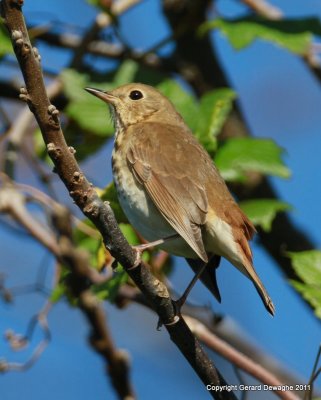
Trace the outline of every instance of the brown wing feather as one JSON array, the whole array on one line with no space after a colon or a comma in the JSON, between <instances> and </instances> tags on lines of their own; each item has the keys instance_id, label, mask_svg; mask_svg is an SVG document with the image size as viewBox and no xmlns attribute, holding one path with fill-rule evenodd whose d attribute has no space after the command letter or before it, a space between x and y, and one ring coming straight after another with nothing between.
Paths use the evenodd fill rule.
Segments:
<instances>
[{"instance_id":1,"label":"brown wing feather","mask_svg":"<svg viewBox=\"0 0 321 400\"><path fill-rule=\"evenodd\" d=\"M179 136L180 127L174 127L158 124L156 128L153 124L143 124L138 131L136 126L134 133L139 133L142 137L142 130L148 129L148 140L143 141L139 140L139 135L135 139L135 145L130 147L127 152L127 158L130 168L136 178L146 189L150 197L160 212L169 223L191 247L198 255L201 259L207 262L208 258L203 243L201 226L205 224L208 204L205 190L199 182L196 184L191 180L187 170L186 162L191 163L185 152L178 146L177 135ZM172 151L160 154L159 143L159 137L155 135L155 127L157 130L157 135L168 135L172 142L176 134L176 139L172 145L177 150L173 153ZM184 132L184 136L190 134ZM191 151L195 151L191 145Z\"/></svg>"}]
</instances>

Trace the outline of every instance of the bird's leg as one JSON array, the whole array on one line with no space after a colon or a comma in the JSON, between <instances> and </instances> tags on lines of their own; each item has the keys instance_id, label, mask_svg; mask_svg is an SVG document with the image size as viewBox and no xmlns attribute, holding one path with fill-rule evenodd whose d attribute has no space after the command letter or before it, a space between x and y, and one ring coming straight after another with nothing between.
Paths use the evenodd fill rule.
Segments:
<instances>
[{"instance_id":1,"label":"bird's leg","mask_svg":"<svg viewBox=\"0 0 321 400\"><path fill-rule=\"evenodd\" d=\"M174 234L164 238L151 242L133 246L135 249L136 250L141 253L147 249L164 243L168 241L179 237L179 235L178 234Z\"/></svg>"},{"instance_id":2,"label":"bird's leg","mask_svg":"<svg viewBox=\"0 0 321 400\"><path fill-rule=\"evenodd\" d=\"M176 310L176 313L179 315L182 307L186 301L189 294L192 289L197 281L200 277L204 271L207 266L207 263L203 263L203 264L195 274L193 278L187 287L182 295L178 300L174 301L175 306Z\"/></svg>"},{"instance_id":3,"label":"bird's leg","mask_svg":"<svg viewBox=\"0 0 321 400\"><path fill-rule=\"evenodd\" d=\"M178 300L174 301L175 306L177 314L179 315L182 307L186 301L189 294L192 289L197 281L201 276L205 270L209 265L213 268L217 268L219 265L220 261L220 257L215 255L208 261L210 262L206 263L202 263L204 264L196 271L194 276L182 295Z\"/></svg>"},{"instance_id":4,"label":"bird's leg","mask_svg":"<svg viewBox=\"0 0 321 400\"><path fill-rule=\"evenodd\" d=\"M180 236L178 234L174 234L167 237L151 242L134 246L131 247L136 251L136 260L133 266L134 267L132 267L128 269L133 269L137 267L141 262L141 256L143 252L144 251L149 248L162 244L169 240L175 239L176 238Z\"/></svg>"},{"instance_id":5,"label":"bird's leg","mask_svg":"<svg viewBox=\"0 0 321 400\"><path fill-rule=\"evenodd\" d=\"M190 292L197 281L204 271L208 264L209 263L203 263L203 265L198 270L195 274L193 278L186 289L185 290L182 296L177 300L172 301L175 310L175 314L178 318L181 314L181 309L185 302ZM163 323L161 319L159 319L158 322L157 326L157 330L158 330L162 327Z\"/></svg>"}]
</instances>

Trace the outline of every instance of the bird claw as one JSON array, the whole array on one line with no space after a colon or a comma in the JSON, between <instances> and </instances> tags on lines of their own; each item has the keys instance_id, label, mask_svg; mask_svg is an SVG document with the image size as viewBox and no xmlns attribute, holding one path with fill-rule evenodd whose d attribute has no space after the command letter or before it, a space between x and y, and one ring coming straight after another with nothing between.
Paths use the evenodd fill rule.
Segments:
<instances>
[{"instance_id":1,"label":"bird claw","mask_svg":"<svg viewBox=\"0 0 321 400\"><path fill-rule=\"evenodd\" d=\"M157 331L161 331L161 327L163 326L163 322L162 322L161 318L159 318L157 324L157 328L156 326Z\"/></svg>"},{"instance_id":2,"label":"bird claw","mask_svg":"<svg viewBox=\"0 0 321 400\"><path fill-rule=\"evenodd\" d=\"M158 320L157 327L157 331L160 331L162 326L164 325L166 326L170 326L174 325L179 321L181 317L180 309L179 307L178 313L176 307L174 300L173 303L175 311L175 315L172 322L164 323L161 319L160 317Z\"/></svg>"},{"instance_id":3,"label":"bird claw","mask_svg":"<svg viewBox=\"0 0 321 400\"><path fill-rule=\"evenodd\" d=\"M175 312L175 316L181 316L181 310L186 301L186 298L183 294L179 299L175 300L172 301Z\"/></svg>"},{"instance_id":4,"label":"bird claw","mask_svg":"<svg viewBox=\"0 0 321 400\"><path fill-rule=\"evenodd\" d=\"M136 268L141 264L141 260L142 250L141 250L138 248L136 248L140 246L132 246L132 248L135 252L135 260L132 266L128 268L127 267L127 271L130 271Z\"/></svg>"},{"instance_id":5,"label":"bird claw","mask_svg":"<svg viewBox=\"0 0 321 400\"><path fill-rule=\"evenodd\" d=\"M153 242L144 243L139 245L138 245L132 247L134 248L141 253L145 250L162 244L170 240L175 239L179 236L178 234L174 234L172 235L171 235L161 239L153 241Z\"/></svg>"}]
</instances>

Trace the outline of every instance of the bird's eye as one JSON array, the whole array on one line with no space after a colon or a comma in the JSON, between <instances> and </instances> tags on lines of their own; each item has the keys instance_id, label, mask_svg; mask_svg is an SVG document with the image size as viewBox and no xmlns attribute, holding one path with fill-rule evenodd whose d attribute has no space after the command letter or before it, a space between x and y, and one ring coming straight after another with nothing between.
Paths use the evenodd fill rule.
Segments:
<instances>
[{"instance_id":1,"label":"bird's eye","mask_svg":"<svg viewBox=\"0 0 321 400\"><path fill-rule=\"evenodd\" d=\"M132 90L134 91L131 91L129 95L130 99L134 100L138 100L144 97L143 96L143 95L141 91L137 90Z\"/></svg>"}]
</instances>

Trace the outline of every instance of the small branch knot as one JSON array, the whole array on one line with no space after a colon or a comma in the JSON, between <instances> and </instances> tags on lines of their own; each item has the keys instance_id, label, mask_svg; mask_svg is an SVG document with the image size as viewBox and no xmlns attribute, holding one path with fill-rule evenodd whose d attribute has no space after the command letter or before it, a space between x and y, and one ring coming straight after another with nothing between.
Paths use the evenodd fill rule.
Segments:
<instances>
[{"instance_id":1,"label":"small branch knot","mask_svg":"<svg viewBox=\"0 0 321 400\"><path fill-rule=\"evenodd\" d=\"M18 50L23 58L25 58L29 53L30 55L30 47L29 43L24 40L22 32L18 30L13 30L11 36L14 43L14 47Z\"/></svg>"},{"instance_id":2,"label":"small branch knot","mask_svg":"<svg viewBox=\"0 0 321 400\"><path fill-rule=\"evenodd\" d=\"M99 215L99 205L94 201L92 201L92 202L85 206L83 210L87 216L88 215L89 215L95 218ZM85 203L89 197L85 195L84 198Z\"/></svg>"},{"instance_id":3,"label":"small branch knot","mask_svg":"<svg viewBox=\"0 0 321 400\"><path fill-rule=\"evenodd\" d=\"M24 42L23 40L23 36L21 31L17 30L13 30L11 36L15 46L20 47L22 46Z\"/></svg>"},{"instance_id":4,"label":"small branch knot","mask_svg":"<svg viewBox=\"0 0 321 400\"><path fill-rule=\"evenodd\" d=\"M73 182L76 183L81 183L83 179L83 177L82 173L81 173L77 171L75 173L74 171L73 178Z\"/></svg>"},{"instance_id":5,"label":"small branch knot","mask_svg":"<svg viewBox=\"0 0 321 400\"><path fill-rule=\"evenodd\" d=\"M50 115L54 118L57 119L57 117L59 114L59 110L57 110L57 108L52 104L48 107L48 111L49 115Z\"/></svg>"},{"instance_id":6,"label":"small branch knot","mask_svg":"<svg viewBox=\"0 0 321 400\"><path fill-rule=\"evenodd\" d=\"M3 373L8 371L9 367L7 361L4 359L0 359L0 373Z\"/></svg>"},{"instance_id":7,"label":"small branch knot","mask_svg":"<svg viewBox=\"0 0 321 400\"><path fill-rule=\"evenodd\" d=\"M21 87L20 89L20 93L19 96L20 100L24 101L28 103L31 101L29 100L31 100L27 90L25 87Z\"/></svg>"},{"instance_id":8,"label":"small branch knot","mask_svg":"<svg viewBox=\"0 0 321 400\"><path fill-rule=\"evenodd\" d=\"M48 143L47 148L48 153L52 159L57 160L61 157L62 153L62 150L58 147L56 147L54 143Z\"/></svg>"},{"instance_id":9,"label":"small branch knot","mask_svg":"<svg viewBox=\"0 0 321 400\"><path fill-rule=\"evenodd\" d=\"M54 126L55 128L59 128L60 124L59 123L59 110L52 104L48 106L48 111L47 109L49 116L50 114L49 121L50 125Z\"/></svg>"},{"instance_id":10,"label":"small branch knot","mask_svg":"<svg viewBox=\"0 0 321 400\"><path fill-rule=\"evenodd\" d=\"M39 52L37 48L35 47L33 47L33 52L35 57L40 64L41 61L41 57Z\"/></svg>"}]
</instances>

